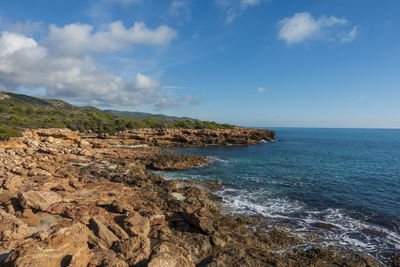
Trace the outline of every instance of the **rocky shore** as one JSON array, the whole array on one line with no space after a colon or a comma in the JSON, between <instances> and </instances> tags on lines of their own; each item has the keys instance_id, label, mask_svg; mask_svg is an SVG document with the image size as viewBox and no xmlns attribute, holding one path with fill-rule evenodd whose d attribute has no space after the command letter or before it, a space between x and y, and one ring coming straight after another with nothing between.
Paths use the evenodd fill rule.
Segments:
<instances>
[{"instance_id":1,"label":"rocky shore","mask_svg":"<svg viewBox=\"0 0 400 267\"><path fill-rule=\"evenodd\" d=\"M171 181L153 173L152 170L170 170L183 169L210 164L205 157L168 153L157 147L205 145L254 144L263 140L273 141L274 133L270 131L238 128L233 130L154 130L146 129L120 133L115 136L98 136L90 134L81 135L76 132L62 129L34 130L24 132L24 137L0 142L0 266L121 266L335 266L382 266L378 261L359 253L344 252L312 246L313 237L301 238L287 232L278 225L265 225L263 217L236 217L220 213L219 198L212 193L220 184L177 180ZM399 255L393 255L392 266L399 266Z\"/></svg>"}]
</instances>

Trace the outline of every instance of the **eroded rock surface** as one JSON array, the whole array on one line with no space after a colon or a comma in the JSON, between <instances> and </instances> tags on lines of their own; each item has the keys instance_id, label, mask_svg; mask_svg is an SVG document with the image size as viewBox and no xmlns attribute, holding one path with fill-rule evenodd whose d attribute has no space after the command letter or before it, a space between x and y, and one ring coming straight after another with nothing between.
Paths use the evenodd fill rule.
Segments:
<instances>
[{"instance_id":1,"label":"eroded rock surface","mask_svg":"<svg viewBox=\"0 0 400 267\"><path fill-rule=\"evenodd\" d=\"M378 262L364 255L306 246L308 242L273 225L268 225L268 231L262 217L236 217L220 214L219 198L209 192L218 188L220 183L202 183L194 181L169 181L153 173L152 169L173 170L207 165L208 159L198 156L179 155L163 151L155 146L234 144L252 144L264 140L272 140L274 132L246 129L212 131L208 130L163 130L145 129L120 133L114 137L98 138L93 135L83 135L64 129L27 130L23 137L0 143L0 266L7 266L147 266L350 266L381 266ZM399 263L397 254L391 258L394 265Z\"/></svg>"}]
</instances>

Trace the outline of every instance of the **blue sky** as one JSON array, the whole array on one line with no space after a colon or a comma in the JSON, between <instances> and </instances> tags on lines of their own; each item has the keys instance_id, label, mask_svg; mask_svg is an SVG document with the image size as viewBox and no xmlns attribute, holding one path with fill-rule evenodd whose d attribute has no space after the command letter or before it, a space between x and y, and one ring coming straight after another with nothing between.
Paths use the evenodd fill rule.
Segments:
<instances>
[{"instance_id":1,"label":"blue sky","mask_svg":"<svg viewBox=\"0 0 400 267\"><path fill-rule=\"evenodd\" d=\"M60 98L79 105L95 105L102 108L151 112L185 116L249 126L343 127L367 127L400 128L400 2L396 0L381 1L357 0L314 1L254 0L98 0L87 1L67 0L1 0L0 8L0 89L51 98Z\"/></svg>"}]
</instances>

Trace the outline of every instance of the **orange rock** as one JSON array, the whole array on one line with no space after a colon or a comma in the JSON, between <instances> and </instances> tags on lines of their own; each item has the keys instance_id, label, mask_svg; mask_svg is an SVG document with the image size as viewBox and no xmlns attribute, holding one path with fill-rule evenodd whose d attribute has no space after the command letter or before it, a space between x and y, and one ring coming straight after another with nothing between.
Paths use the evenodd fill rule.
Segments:
<instances>
[{"instance_id":1,"label":"orange rock","mask_svg":"<svg viewBox=\"0 0 400 267\"><path fill-rule=\"evenodd\" d=\"M134 215L132 216L128 216L124 218L123 225L122 225L125 231L131 236L137 236L135 235L147 237L150 231L150 222L148 218L138 215Z\"/></svg>"},{"instance_id":2,"label":"orange rock","mask_svg":"<svg viewBox=\"0 0 400 267\"><path fill-rule=\"evenodd\" d=\"M112 242L114 242L119 240L117 236L112 232L99 220L95 218L91 218L89 221L89 225L91 230L95 233L97 237L101 240L109 247L114 243Z\"/></svg>"},{"instance_id":3,"label":"orange rock","mask_svg":"<svg viewBox=\"0 0 400 267\"><path fill-rule=\"evenodd\" d=\"M68 266L73 263L74 264L69 266L76 266L80 267L87 266L92 255L88 248L87 243L89 231L86 226L79 224L75 224L70 227L61 229L49 236L42 242L32 240L15 248L8 257L5 262L5 266L38 267Z\"/></svg>"},{"instance_id":4,"label":"orange rock","mask_svg":"<svg viewBox=\"0 0 400 267\"><path fill-rule=\"evenodd\" d=\"M115 242L111 248L116 252L122 254L124 260L128 262L130 266L134 266L138 264L142 264L146 262L150 254L150 239L146 237L142 236L135 236L124 240L120 240Z\"/></svg>"},{"instance_id":5,"label":"orange rock","mask_svg":"<svg viewBox=\"0 0 400 267\"><path fill-rule=\"evenodd\" d=\"M28 208L32 208L43 211L46 211L48 207L52 206L51 205L62 201L62 197L58 194L56 192L48 191L39 191L29 190L31 191L24 192L19 194L18 197L22 206Z\"/></svg>"},{"instance_id":6,"label":"orange rock","mask_svg":"<svg viewBox=\"0 0 400 267\"><path fill-rule=\"evenodd\" d=\"M0 240L3 241L22 239L29 235L27 223L26 224L17 218L15 216L0 210Z\"/></svg>"},{"instance_id":7,"label":"orange rock","mask_svg":"<svg viewBox=\"0 0 400 267\"><path fill-rule=\"evenodd\" d=\"M162 242L155 247L152 252L150 262L148 263L148 267L157 267L161 266L166 267L194 267L195 265L189 259L189 255L187 251L181 247L176 245L169 242Z\"/></svg>"},{"instance_id":8,"label":"orange rock","mask_svg":"<svg viewBox=\"0 0 400 267\"><path fill-rule=\"evenodd\" d=\"M33 213L31 209L25 209L21 212L23 213L19 212L17 213L17 217L27 224L30 227L37 226L40 224L40 220L38 216L37 215Z\"/></svg>"}]
</instances>

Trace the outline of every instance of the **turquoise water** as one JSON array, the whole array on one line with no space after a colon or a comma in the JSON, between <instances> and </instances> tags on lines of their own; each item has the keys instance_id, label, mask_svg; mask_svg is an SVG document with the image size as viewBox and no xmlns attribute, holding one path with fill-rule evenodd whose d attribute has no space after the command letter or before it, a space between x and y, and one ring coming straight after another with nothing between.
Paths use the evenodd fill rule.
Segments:
<instances>
[{"instance_id":1,"label":"turquoise water","mask_svg":"<svg viewBox=\"0 0 400 267\"><path fill-rule=\"evenodd\" d=\"M280 223L296 234L301 236L311 232L321 238L320 245L346 248L365 252L376 258L383 260L392 252L400 249L400 130L362 129L324 129L276 128L278 141L274 143L264 143L252 146L213 147L174 149L174 151L182 153L204 155L212 158L212 164L207 167L175 172L161 172L167 178L195 179L204 181L219 180L223 181L223 188L218 192L231 213L250 215L259 214L271 218L266 223ZM328 223L336 227L326 230L312 226L316 222Z\"/></svg>"}]
</instances>

